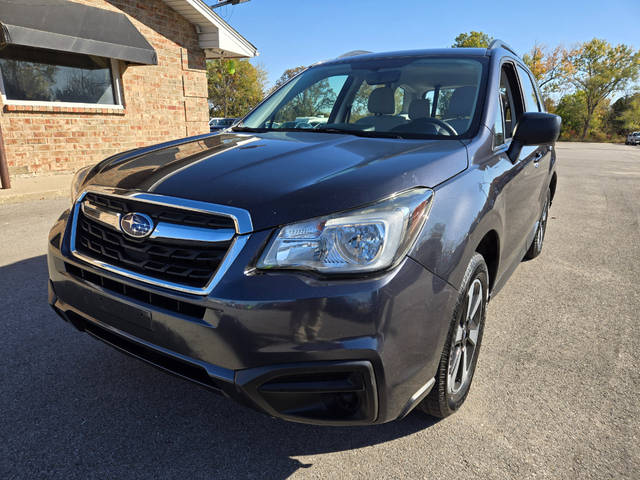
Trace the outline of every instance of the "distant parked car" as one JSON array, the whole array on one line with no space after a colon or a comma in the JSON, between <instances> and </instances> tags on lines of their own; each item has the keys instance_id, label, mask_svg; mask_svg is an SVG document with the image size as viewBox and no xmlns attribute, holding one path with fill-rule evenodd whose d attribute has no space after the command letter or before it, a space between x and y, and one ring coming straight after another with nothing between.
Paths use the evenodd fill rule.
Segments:
<instances>
[{"instance_id":1,"label":"distant parked car","mask_svg":"<svg viewBox=\"0 0 640 480\"><path fill-rule=\"evenodd\" d=\"M640 144L640 131L636 131L631 133L627 135L625 143L627 145L636 145Z\"/></svg>"},{"instance_id":2,"label":"distant parked car","mask_svg":"<svg viewBox=\"0 0 640 480\"><path fill-rule=\"evenodd\" d=\"M238 121L238 118L211 118L209 122L210 130L212 132L222 130L231 126Z\"/></svg>"}]
</instances>

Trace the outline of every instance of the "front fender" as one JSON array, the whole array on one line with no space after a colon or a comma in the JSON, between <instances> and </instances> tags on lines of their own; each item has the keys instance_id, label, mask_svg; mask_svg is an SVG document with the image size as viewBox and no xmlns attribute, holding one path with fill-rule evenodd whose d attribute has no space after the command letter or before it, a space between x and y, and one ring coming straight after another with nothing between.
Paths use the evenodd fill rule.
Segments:
<instances>
[{"instance_id":1,"label":"front fender","mask_svg":"<svg viewBox=\"0 0 640 480\"><path fill-rule=\"evenodd\" d=\"M429 217L410 255L426 268L459 290L468 262L482 239L489 231L495 230L500 239L503 231L503 219L500 206L494 204L488 187L485 173L480 165L472 165L468 169L434 189L435 193Z\"/></svg>"}]
</instances>

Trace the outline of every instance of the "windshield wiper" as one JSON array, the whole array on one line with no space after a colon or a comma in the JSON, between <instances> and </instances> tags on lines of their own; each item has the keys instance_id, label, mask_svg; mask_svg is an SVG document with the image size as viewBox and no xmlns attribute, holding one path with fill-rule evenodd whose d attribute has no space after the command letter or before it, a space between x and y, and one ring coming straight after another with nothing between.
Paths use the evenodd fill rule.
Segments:
<instances>
[{"instance_id":1,"label":"windshield wiper","mask_svg":"<svg viewBox=\"0 0 640 480\"><path fill-rule=\"evenodd\" d=\"M321 128L297 128L293 127L287 128L267 128L263 127L259 128L240 126L234 126L231 130L241 132L259 133L274 132L295 132L318 133L325 133L342 134L372 138L389 138L402 139L407 137L395 132L381 132L357 130L334 128L335 127Z\"/></svg>"},{"instance_id":2,"label":"windshield wiper","mask_svg":"<svg viewBox=\"0 0 640 480\"><path fill-rule=\"evenodd\" d=\"M357 131L345 129L341 129L333 127L330 127L326 128L317 128L313 129L314 132L325 133L347 134L355 135L359 132Z\"/></svg>"},{"instance_id":3,"label":"windshield wiper","mask_svg":"<svg viewBox=\"0 0 640 480\"><path fill-rule=\"evenodd\" d=\"M233 131L248 132L259 133L263 133L268 131L272 131L271 129L263 128L257 128L242 126L235 126L231 128Z\"/></svg>"},{"instance_id":4,"label":"windshield wiper","mask_svg":"<svg viewBox=\"0 0 640 480\"><path fill-rule=\"evenodd\" d=\"M394 132L381 132L362 130L341 129L337 128L329 127L331 128L319 128L313 129L313 131L323 133L330 133L347 134L357 136L373 138L394 138L398 139L405 138L401 134Z\"/></svg>"}]
</instances>

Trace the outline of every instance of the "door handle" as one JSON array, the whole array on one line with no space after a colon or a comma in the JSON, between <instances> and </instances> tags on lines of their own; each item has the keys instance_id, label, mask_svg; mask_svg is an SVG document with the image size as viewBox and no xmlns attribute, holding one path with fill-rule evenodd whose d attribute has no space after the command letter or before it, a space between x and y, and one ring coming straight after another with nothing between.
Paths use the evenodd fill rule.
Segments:
<instances>
[{"instance_id":1,"label":"door handle","mask_svg":"<svg viewBox=\"0 0 640 480\"><path fill-rule=\"evenodd\" d=\"M539 162L541 161L545 154L542 152L537 152L535 156L533 161L537 167L539 166Z\"/></svg>"}]
</instances>

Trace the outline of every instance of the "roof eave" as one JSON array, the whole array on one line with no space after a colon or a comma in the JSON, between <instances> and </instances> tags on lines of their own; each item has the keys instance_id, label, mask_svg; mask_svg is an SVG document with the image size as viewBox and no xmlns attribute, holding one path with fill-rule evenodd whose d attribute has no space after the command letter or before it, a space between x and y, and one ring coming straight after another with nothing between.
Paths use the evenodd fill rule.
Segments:
<instances>
[{"instance_id":1,"label":"roof eave","mask_svg":"<svg viewBox=\"0 0 640 480\"><path fill-rule=\"evenodd\" d=\"M201 0L165 0L165 2L171 6L179 3L189 8L193 13L197 14L197 21L193 17L189 18L183 14L191 23L195 25L199 36L199 45L205 52L206 58L252 58L259 54L256 47L228 24L219 16L214 12ZM217 32L213 39L211 34Z\"/></svg>"}]
</instances>

